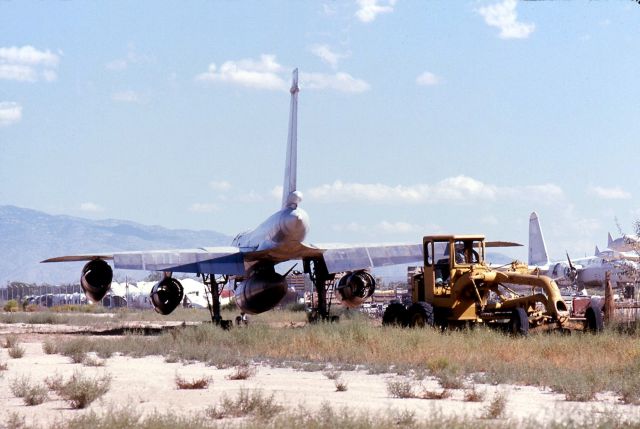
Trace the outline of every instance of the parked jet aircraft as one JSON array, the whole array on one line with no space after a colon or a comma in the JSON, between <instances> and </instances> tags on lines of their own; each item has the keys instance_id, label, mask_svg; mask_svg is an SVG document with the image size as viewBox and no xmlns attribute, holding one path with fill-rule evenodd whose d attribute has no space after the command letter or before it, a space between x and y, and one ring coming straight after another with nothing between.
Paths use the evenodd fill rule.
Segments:
<instances>
[{"instance_id":1,"label":"parked jet aircraft","mask_svg":"<svg viewBox=\"0 0 640 429\"><path fill-rule=\"evenodd\" d=\"M347 245L314 245L304 242L309 226L309 216L300 206L302 195L297 189L297 124L298 72L295 68L292 79L288 136L282 202L281 208L252 231L239 234L229 247L206 247L195 249L105 253L71 255L51 258L42 262L88 261L81 271L81 285L88 297L95 302L100 301L110 288L113 275L111 266L105 261L112 260L115 268L165 272L165 277L152 288L150 297L156 310L162 314L169 314L179 305L184 295L184 288L178 280L172 277L173 272L198 273L210 289L212 300L212 316L215 322L220 321L220 293L229 278L233 278L235 298L240 309L248 313L260 313L275 307L287 293L286 276L275 272L275 264L291 260L302 260L304 271L313 283L318 295L316 312L319 317L327 318L329 307L327 300L329 288L336 286L345 306L358 306L375 291L375 280L368 270L375 267L399 264L417 263L423 260L422 244L372 245L351 246ZM487 242L485 247L505 247L519 244L506 242ZM344 273L337 285L333 283L337 273Z\"/></svg>"},{"instance_id":2,"label":"parked jet aircraft","mask_svg":"<svg viewBox=\"0 0 640 429\"><path fill-rule=\"evenodd\" d=\"M374 267L396 264L418 262L422 260L422 244L354 246L317 246L303 242L310 226L308 215L300 206L302 195L297 189L297 124L298 72L296 68L292 79L287 150L281 208L252 231L238 234L230 247L206 247L195 249L105 253L73 255L50 258L42 262L88 261L81 272L81 284L87 296L94 302L100 301L109 290L112 279L112 268L106 261L112 260L115 268L165 272L165 278L156 284L151 291L151 298L157 311L167 315L178 306L184 296L184 289L178 280L170 275L174 272L198 273L211 288L214 320L220 321L219 294L229 277L233 277L236 301L241 310L250 313L261 313L274 307L285 296L287 289L285 277L275 271L274 266L283 261L302 260L305 273L309 274L318 292L318 315L328 317L326 294L337 273L346 272L337 286L344 302L356 306L373 293L376 281L367 270Z\"/></svg>"},{"instance_id":3,"label":"parked jet aircraft","mask_svg":"<svg viewBox=\"0 0 640 429\"><path fill-rule=\"evenodd\" d=\"M599 287L604 286L606 271L610 272L612 285L621 286L638 282L638 264L628 259L609 259L604 254L599 255L597 250L595 256L571 260L567 253L567 260L553 262L549 260L546 246L537 214L533 212L530 216L529 231L529 244L528 265L539 269L541 273L555 279L561 286L576 286L580 289L587 287Z\"/></svg>"}]
</instances>

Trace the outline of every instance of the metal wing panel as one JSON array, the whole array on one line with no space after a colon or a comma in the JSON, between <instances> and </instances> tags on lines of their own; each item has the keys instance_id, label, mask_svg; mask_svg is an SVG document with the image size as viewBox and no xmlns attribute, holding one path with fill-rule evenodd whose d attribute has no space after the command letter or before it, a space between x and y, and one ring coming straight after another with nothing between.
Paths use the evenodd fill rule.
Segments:
<instances>
[{"instance_id":1,"label":"metal wing panel","mask_svg":"<svg viewBox=\"0 0 640 429\"><path fill-rule=\"evenodd\" d=\"M221 247L219 248L211 248L142 252L120 252L113 255L115 268L139 270L202 273L229 274L237 275L244 274L244 257L235 247Z\"/></svg>"},{"instance_id":2,"label":"metal wing panel","mask_svg":"<svg viewBox=\"0 0 640 429\"><path fill-rule=\"evenodd\" d=\"M393 265L408 263L414 263L423 261L423 252L421 244L398 244L396 245L368 245L348 247L336 247L328 246L324 251L323 256L329 272L333 273Z\"/></svg>"}]
</instances>

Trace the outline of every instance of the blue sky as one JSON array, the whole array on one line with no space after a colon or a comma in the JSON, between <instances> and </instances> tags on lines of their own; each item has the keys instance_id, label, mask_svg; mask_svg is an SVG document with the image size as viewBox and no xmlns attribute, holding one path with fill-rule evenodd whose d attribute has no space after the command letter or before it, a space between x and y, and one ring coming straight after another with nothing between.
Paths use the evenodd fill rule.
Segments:
<instances>
[{"instance_id":1,"label":"blue sky","mask_svg":"<svg viewBox=\"0 0 640 429\"><path fill-rule=\"evenodd\" d=\"M89 218L118 218L175 228L212 229L231 235L254 226L278 208L287 132L288 88L292 68L301 69L299 112L299 186L312 221L311 242L379 242L418 241L427 233L483 233L492 238L526 242L529 212L538 211L552 257L562 258L565 249L579 257L593 252L594 245L606 246L606 231L617 232L615 217L627 233L640 214L637 201L640 159L640 7L634 1L570 2L356 0L304 2L293 1L79 2L1 1L0 10L0 203Z\"/></svg>"}]
</instances>

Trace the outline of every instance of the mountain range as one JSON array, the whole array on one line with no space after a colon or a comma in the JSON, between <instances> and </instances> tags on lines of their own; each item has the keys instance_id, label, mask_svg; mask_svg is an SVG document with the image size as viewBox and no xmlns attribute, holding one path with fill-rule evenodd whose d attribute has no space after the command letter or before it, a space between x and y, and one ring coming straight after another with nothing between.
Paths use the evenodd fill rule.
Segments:
<instances>
[{"instance_id":1,"label":"mountain range","mask_svg":"<svg viewBox=\"0 0 640 429\"><path fill-rule=\"evenodd\" d=\"M169 249L228 245L232 238L215 231L201 231L177 229L170 229L158 226L150 226L124 220L96 220L60 215L53 215L34 210L6 205L0 207L0 287L11 281L54 284L69 283L78 283L83 263L62 263L40 264L40 261L50 257L82 253ZM126 276L138 279L145 278L147 272L116 270L114 274L116 279Z\"/></svg>"},{"instance_id":2,"label":"mountain range","mask_svg":"<svg viewBox=\"0 0 640 429\"><path fill-rule=\"evenodd\" d=\"M124 220L93 220L62 215L53 215L35 210L6 205L0 207L0 287L11 281L54 285L68 283L79 283L83 262L42 264L39 262L50 257L75 254L143 250L190 248L206 246L227 246L231 241L231 237L215 231L201 230L170 229L159 226L150 226ZM395 266L381 267L374 270L374 275L383 277L385 281L406 281L407 264ZM114 270L114 280L123 281L125 277L140 280L147 276L147 272L124 270ZM508 263L512 259L498 253L488 253L488 259L495 263Z\"/></svg>"}]
</instances>

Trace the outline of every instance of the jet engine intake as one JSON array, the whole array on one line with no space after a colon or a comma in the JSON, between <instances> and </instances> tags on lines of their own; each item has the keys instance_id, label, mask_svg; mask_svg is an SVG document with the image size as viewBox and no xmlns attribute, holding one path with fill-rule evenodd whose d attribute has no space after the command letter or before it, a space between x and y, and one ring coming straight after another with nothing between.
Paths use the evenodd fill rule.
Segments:
<instances>
[{"instance_id":1,"label":"jet engine intake","mask_svg":"<svg viewBox=\"0 0 640 429\"><path fill-rule=\"evenodd\" d=\"M168 315L181 303L184 296L184 290L182 285L177 279L170 277L165 277L153 286L150 296L152 302L154 306L155 311L163 315Z\"/></svg>"},{"instance_id":2,"label":"jet engine intake","mask_svg":"<svg viewBox=\"0 0 640 429\"><path fill-rule=\"evenodd\" d=\"M81 286L84 291L87 298L94 302L100 302L110 288L113 276L113 272L111 266L105 261L101 259L95 259L90 261L83 267L81 275Z\"/></svg>"},{"instance_id":3,"label":"jet engine intake","mask_svg":"<svg viewBox=\"0 0 640 429\"><path fill-rule=\"evenodd\" d=\"M250 314L258 314L269 310L276 306L282 299L286 295L288 287L285 276L275 272L274 266L269 264L261 264L253 269L245 281L238 283L235 290L235 297L236 303L241 310Z\"/></svg>"},{"instance_id":4,"label":"jet engine intake","mask_svg":"<svg viewBox=\"0 0 640 429\"><path fill-rule=\"evenodd\" d=\"M369 297L374 294L376 283L374 277L367 271L362 270L349 273L342 277L338 283L337 288L342 300L343 304L348 307L356 307L360 305Z\"/></svg>"}]
</instances>

